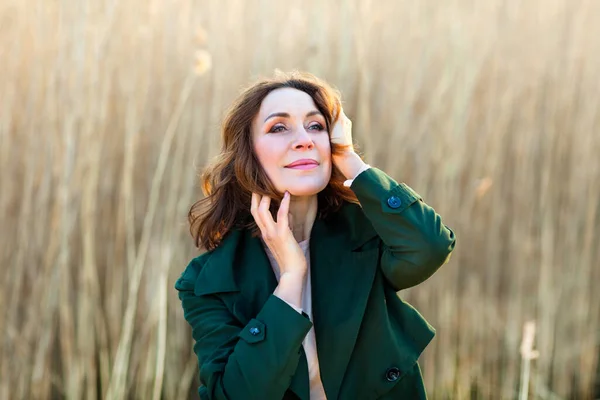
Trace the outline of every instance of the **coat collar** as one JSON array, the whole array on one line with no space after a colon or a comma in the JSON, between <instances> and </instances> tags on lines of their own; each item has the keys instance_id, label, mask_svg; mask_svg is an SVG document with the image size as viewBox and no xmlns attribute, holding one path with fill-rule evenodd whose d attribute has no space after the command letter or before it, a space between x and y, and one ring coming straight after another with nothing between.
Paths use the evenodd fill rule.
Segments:
<instances>
[{"instance_id":1,"label":"coat collar","mask_svg":"<svg viewBox=\"0 0 600 400\"><path fill-rule=\"evenodd\" d=\"M310 249L313 322L314 326L322 381L328 398L337 398L366 307L378 264L379 246L364 246L367 250L360 249L377 235L371 224L358 205L347 203L336 213L326 219L316 220L311 231ZM208 257L195 284L195 294L200 295L212 293L241 292L240 300L235 303L234 314L242 320L248 320L257 314L277 286L276 278L259 238L251 236L248 230L236 230L230 232L219 246ZM299 366L292 380L291 389L303 400L309 400L308 370L304 351L302 351Z\"/></svg>"},{"instance_id":2,"label":"coat collar","mask_svg":"<svg viewBox=\"0 0 600 400\"><path fill-rule=\"evenodd\" d=\"M235 259L240 253L241 247L245 247L245 251L253 253L263 249L259 238L253 238L248 230L236 229L229 232L218 247L211 252L207 254L207 258L195 286L195 295L240 291L235 275ZM335 217L331 217L326 220L316 220L311 233L311 251L315 242L321 240L320 235L325 234L344 234L346 242L352 251L359 249L362 245L378 235L364 215L359 205L346 203Z\"/></svg>"}]
</instances>

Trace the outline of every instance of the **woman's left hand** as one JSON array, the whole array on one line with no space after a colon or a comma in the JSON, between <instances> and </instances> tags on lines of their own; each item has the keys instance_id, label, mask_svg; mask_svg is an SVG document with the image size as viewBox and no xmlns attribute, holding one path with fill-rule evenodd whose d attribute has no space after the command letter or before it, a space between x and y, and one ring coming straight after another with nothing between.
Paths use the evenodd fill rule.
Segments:
<instances>
[{"instance_id":1,"label":"woman's left hand","mask_svg":"<svg viewBox=\"0 0 600 400\"><path fill-rule=\"evenodd\" d=\"M358 154L355 153L353 145L352 132L352 123L341 108L340 114L332 130L330 138L330 142L339 146L343 146L344 148L342 152L338 154L332 154L332 159L333 163L347 179L353 179L361 170L366 165Z\"/></svg>"},{"instance_id":2,"label":"woman's left hand","mask_svg":"<svg viewBox=\"0 0 600 400\"><path fill-rule=\"evenodd\" d=\"M352 134L352 124L351 120L347 117L342 109L340 109L340 113L331 133L330 138L330 142L341 146L347 147L346 152L354 152Z\"/></svg>"}]
</instances>

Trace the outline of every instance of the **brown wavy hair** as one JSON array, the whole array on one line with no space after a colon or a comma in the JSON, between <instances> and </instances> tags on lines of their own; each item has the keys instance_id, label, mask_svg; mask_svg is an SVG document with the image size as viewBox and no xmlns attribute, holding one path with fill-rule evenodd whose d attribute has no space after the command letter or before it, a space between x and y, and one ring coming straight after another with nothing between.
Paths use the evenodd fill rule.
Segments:
<instances>
[{"instance_id":1,"label":"brown wavy hair","mask_svg":"<svg viewBox=\"0 0 600 400\"><path fill-rule=\"evenodd\" d=\"M331 129L337 120L341 110L341 93L324 81L309 73L296 71L288 73L279 72L273 77L260 79L245 89L228 109L221 126L222 148L220 153L204 170L201 175L201 186L205 197L193 204L188 213L190 232L194 238L196 247L211 250L217 247L228 232L233 229L251 229L254 235L261 234L250 212L251 192L272 197L271 210L274 216L284 194L278 193L259 162L253 148L251 127L253 120L258 113L263 100L271 91L281 88L292 88L303 91L311 96L317 108L325 116L327 132L331 133ZM343 185L345 178L334 164L329 184L318 194L318 209L317 218L324 218L341 207L344 201L358 203L356 196L351 190ZM336 155L345 150L345 146L331 143L331 153Z\"/></svg>"}]
</instances>

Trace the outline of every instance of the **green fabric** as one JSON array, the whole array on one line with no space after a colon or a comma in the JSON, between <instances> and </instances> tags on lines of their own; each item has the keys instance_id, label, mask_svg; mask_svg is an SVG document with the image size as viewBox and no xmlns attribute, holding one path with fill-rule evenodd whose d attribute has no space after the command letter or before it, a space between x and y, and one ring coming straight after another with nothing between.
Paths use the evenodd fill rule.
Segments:
<instances>
[{"instance_id":1,"label":"green fabric","mask_svg":"<svg viewBox=\"0 0 600 400\"><path fill-rule=\"evenodd\" d=\"M454 233L442 223L440 216L406 185L395 181L381 170L373 167L359 174L351 186L361 205L347 203L329 218L315 221L311 234L310 246L313 317L322 382L328 399L426 399L425 391L417 359L435 335L435 330L416 310L397 295L397 291L422 283L448 260L455 245ZM235 230L227 234L219 247L192 260L175 284L182 302L185 318L191 326L199 365L201 399L258 399L265 400L296 399L309 400L309 384L306 358L301 342L313 325L305 314L300 314L273 294L277 281L259 238L253 238L248 231Z\"/></svg>"}]
</instances>

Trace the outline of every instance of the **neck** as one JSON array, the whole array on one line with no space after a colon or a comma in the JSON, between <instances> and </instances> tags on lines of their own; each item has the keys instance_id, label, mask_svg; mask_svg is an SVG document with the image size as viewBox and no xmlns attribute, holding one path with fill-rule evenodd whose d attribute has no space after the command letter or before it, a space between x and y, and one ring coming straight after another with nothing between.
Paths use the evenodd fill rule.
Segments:
<instances>
[{"instance_id":1,"label":"neck","mask_svg":"<svg viewBox=\"0 0 600 400\"><path fill-rule=\"evenodd\" d=\"M318 206L317 194L309 196L292 196L290 200L290 206L289 213L292 215L290 220L293 234L297 242L303 241L309 238L317 214Z\"/></svg>"}]
</instances>

